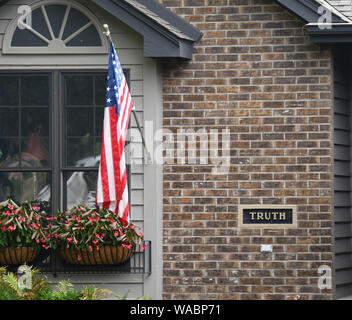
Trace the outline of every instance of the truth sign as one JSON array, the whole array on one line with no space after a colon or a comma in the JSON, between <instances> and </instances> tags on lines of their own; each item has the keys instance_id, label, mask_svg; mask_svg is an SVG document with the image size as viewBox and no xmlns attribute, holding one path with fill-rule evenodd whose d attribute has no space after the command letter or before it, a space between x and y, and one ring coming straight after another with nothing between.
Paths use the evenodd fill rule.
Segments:
<instances>
[{"instance_id":1,"label":"truth sign","mask_svg":"<svg viewBox=\"0 0 352 320\"><path fill-rule=\"evenodd\" d=\"M280 206L272 205L264 206L266 205L260 206L256 205L254 206L239 206L239 227L244 228L297 228L297 223L296 206Z\"/></svg>"}]
</instances>

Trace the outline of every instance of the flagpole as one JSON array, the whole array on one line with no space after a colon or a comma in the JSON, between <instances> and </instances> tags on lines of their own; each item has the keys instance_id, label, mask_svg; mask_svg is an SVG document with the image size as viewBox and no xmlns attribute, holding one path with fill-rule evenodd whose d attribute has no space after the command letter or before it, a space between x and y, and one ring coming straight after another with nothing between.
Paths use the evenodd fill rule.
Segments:
<instances>
[{"instance_id":1,"label":"flagpole","mask_svg":"<svg viewBox=\"0 0 352 320\"><path fill-rule=\"evenodd\" d=\"M151 157L147 147L146 144L144 136L135 110L135 106L133 104L132 110L131 110L133 114L139 131L142 139L142 143L145 150L146 151L147 163L150 163L151 161ZM112 41L111 33L107 24L105 24L103 26L104 30L103 34L104 33L108 38L113 45L113 39Z\"/></svg>"}]
</instances>

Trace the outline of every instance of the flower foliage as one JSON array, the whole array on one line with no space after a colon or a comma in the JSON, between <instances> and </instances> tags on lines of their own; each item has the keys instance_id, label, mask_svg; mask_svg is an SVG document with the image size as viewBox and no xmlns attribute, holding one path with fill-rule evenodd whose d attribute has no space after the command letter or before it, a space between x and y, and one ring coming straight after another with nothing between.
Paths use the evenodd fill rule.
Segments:
<instances>
[{"instance_id":1,"label":"flower foliage","mask_svg":"<svg viewBox=\"0 0 352 320\"><path fill-rule=\"evenodd\" d=\"M116 214L106 209L96 209L88 208L85 206L81 205L64 212L59 212L57 217L53 218L54 221L49 224L50 229L49 233L51 247L70 248L91 252L98 250L104 245L120 245L128 248L132 248L143 240L143 234L137 231L138 227L131 223L126 225L123 222Z\"/></svg>"},{"instance_id":2,"label":"flower foliage","mask_svg":"<svg viewBox=\"0 0 352 320\"><path fill-rule=\"evenodd\" d=\"M28 247L49 249L49 239L46 226L47 222L46 214L41 209L39 205L33 202L24 202L20 207L13 200L7 200L7 201L0 203L0 248L4 248L9 247L9 248Z\"/></svg>"}]
</instances>

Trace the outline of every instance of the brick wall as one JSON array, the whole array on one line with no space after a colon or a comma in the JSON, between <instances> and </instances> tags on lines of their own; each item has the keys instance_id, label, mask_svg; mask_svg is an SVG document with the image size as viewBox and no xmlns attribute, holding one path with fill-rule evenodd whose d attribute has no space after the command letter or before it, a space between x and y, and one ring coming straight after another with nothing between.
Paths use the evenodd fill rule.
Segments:
<instances>
[{"instance_id":1,"label":"brick wall","mask_svg":"<svg viewBox=\"0 0 352 320\"><path fill-rule=\"evenodd\" d=\"M321 291L317 286L319 265L332 265L332 185L331 100L332 92L330 51L310 44L302 29L304 22L272 0L158 0L164 5L191 23L204 33L202 40L195 46L193 60L188 62L170 62L164 64L164 128L175 131L179 129L229 129L231 133L231 166L228 174L211 175L212 165L170 163L164 165L163 254L163 298L168 299L292 299L296 293L303 299L332 299L332 290ZM298 229L237 229L238 208L240 204L292 204L298 207ZM260 253L260 244L273 244L273 253Z\"/></svg>"}]
</instances>

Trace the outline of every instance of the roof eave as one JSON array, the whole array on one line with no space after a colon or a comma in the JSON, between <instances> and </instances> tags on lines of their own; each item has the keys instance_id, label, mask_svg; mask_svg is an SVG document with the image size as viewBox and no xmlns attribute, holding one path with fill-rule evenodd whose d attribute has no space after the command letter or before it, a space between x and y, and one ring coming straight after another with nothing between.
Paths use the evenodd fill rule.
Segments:
<instances>
[{"instance_id":1,"label":"roof eave","mask_svg":"<svg viewBox=\"0 0 352 320\"><path fill-rule=\"evenodd\" d=\"M198 35L196 39L191 40L187 34L185 38L180 37L168 30L163 26L159 24L155 21L142 13L128 3L122 0L91 0L96 4L104 9L118 19L143 36L144 40L144 57L161 58L171 58L192 59L193 47L194 42L200 39L202 35L200 32L192 34Z\"/></svg>"},{"instance_id":2,"label":"roof eave","mask_svg":"<svg viewBox=\"0 0 352 320\"><path fill-rule=\"evenodd\" d=\"M352 23L340 23L336 24L308 24L304 27L306 32L310 37L312 43L352 43Z\"/></svg>"},{"instance_id":3,"label":"roof eave","mask_svg":"<svg viewBox=\"0 0 352 320\"><path fill-rule=\"evenodd\" d=\"M300 17L308 23L317 23L321 17L319 13L319 8L322 6L317 1L313 0L275 0L279 3ZM347 19L342 19L342 17L338 15L331 11L332 17L332 23L345 23Z\"/></svg>"}]
</instances>

